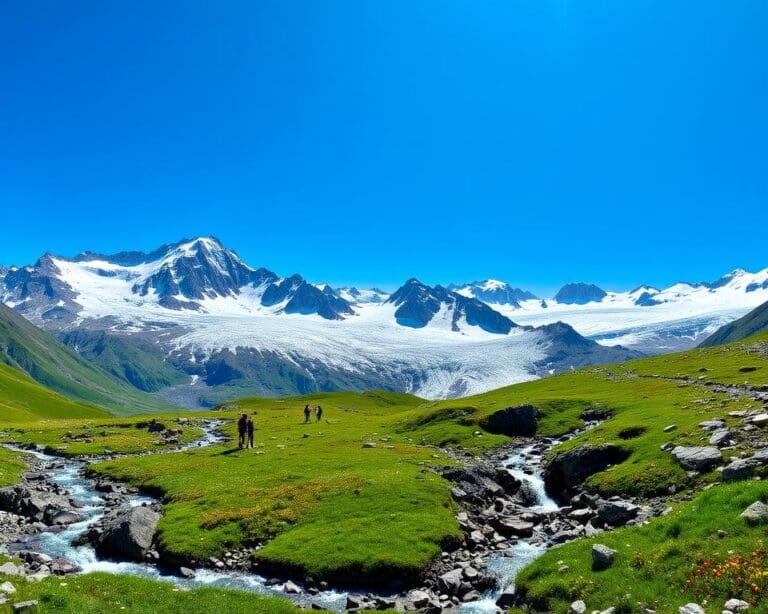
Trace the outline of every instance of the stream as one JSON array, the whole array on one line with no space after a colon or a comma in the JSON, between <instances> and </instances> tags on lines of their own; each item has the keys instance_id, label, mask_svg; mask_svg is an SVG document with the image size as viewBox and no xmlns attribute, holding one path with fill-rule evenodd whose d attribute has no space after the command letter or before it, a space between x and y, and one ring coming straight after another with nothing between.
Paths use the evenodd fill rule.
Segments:
<instances>
[{"instance_id":1,"label":"stream","mask_svg":"<svg viewBox=\"0 0 768 614\"><path fill-rule=\"evenodd\" d=\"M77 510L86 520L56 531L44 531L11 545L12 549L42 552L54 558L64 558L81 569L81 573L98 572L132 575L172 583L182 591L207 586L248 591L287 598L304 607L314 604L328 610L344 612L348 592L332 590L322 591L316 594L288 594L284 592L285 583L267 585L267 578L252 573L206 569L197 569L192 577L184 578L151 563L116 562L100 558L91 545L74 546L73 542L104 515L105 499L93 488L83 473L88 462L49 455L38 450L23 449L8 445L10 449L33 455L46 463L50 482L60 485L82 507ZM487 572L499 580L499 590L485 594L481 600L461 605L460 611L470 614L481 614L500 611L494 603L500 593L511 588L518 571L545 551L545 546L534 537L527 541L521 540L510 549L493 554L486 558ZM546 493L541 475L540 457L528 455L534 445L528 445L515 450L502 461L502 465L517 479L527 483L537 502L529 508L533 511L548 512L560 509ZM193 442L162 453L171 453L210 446L224 441L225 437L218 431L222 421L207 421L203 427L204 435ZM129 496L128 505L135 506L157 502L153 498L139 494Z\"/></svg>"}]
</instances>

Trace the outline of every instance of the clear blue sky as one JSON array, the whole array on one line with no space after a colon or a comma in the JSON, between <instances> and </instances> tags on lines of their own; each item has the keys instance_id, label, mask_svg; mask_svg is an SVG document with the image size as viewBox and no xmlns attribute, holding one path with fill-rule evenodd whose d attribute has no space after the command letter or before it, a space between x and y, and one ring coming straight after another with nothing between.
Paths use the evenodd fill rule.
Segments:
<instances>
[{"instance_id":1,"label":"clear blue sky","mask_svg":"<svg viewBox=\"0 0 768 614\"><path fill-rule=\"evenodd\" d=\"M432 283L496 277L536 290L582 279L614 288L716 277L734 267L765 268L768 258L768 1L612 1L377 1L79 2L6 0L0 8L0 263L29 263L46 251L68 255L84 250L148 249L187 236L214 233L251 263L287 274L297 271L318 282L394 285L413 275Z\"/></svg>"}]
</instances>

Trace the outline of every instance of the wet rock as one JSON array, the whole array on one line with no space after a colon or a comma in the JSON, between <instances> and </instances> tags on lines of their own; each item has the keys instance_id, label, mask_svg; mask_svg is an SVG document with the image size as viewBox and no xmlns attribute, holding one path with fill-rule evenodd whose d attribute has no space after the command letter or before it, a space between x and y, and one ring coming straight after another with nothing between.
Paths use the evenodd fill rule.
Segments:
<instances>
[{"instance_id":1,"label":"wet rock","mask_svg":"<svg viewBox=\"0 0 768 614\"><path fill-rule=\"evenodd\" d=\"M504 536L508 537L512 536L521 537L530 537L533 533L534 525L532 522L528 522L512 518L498 518L492 524L493 528Z\"/></svg>"},{"instance_id":2,"label":"wet rock","mask_svg":"<svg viewBox=\"0 0 768 614\"><path fill-rule=\"evenodd\" d=\"M194 577L195 573L196 572L192 569L187 567L182 566L179 570L180 575L184 578L188 579Z\"/></svg>"},{"instance_id":3,"label":"wet rock","mask_svg":"<svg viewBox=\"0 0 768 614\"><path fill-rule=\"evenodd\" d=\"M538 426L537 417L538 411L533 405L524 405L515 407L509 407L495 412L486 418L483 425L490 433L502 434L509 436L525 436L529 437L535 435Z\"/></svg>"},{"instance_id":4,"label":"wet rock","mask_svg":"<svg viewBox=\"0 0 768 614\"><path fill-rule=\"evenodd\" d=\"M552 461L546 466L543 476L548 493L561 500L565 500L574 494L574 489L592 475L604 470L610 466L624 461L629 455L629 451L618 446L609 444L600 446L583 445L556 455Z\"/></svg>"},{"instance_id":5,"label":"wet rock","mask_svg":"<svg viewBox=\"0 0 768 614\"><path fill-rule=\"evenodd\" d=\"M597 510L598 516L611 526L622 526L630 520L635 518L638 514L640 510L639 506L629 502L623 501L601 501L598 506Z\"/></svg>"},{"instance_id":6,"label":"wet rock","mask_svg":"<svg viewBox=\"0 0 768 614\"><path fill-rule=\"evenodd\" d=\"M711 446L694 446L690 447L676 446L672 451L673 457L677 460L681 467L687 470L700 471L705 471L719 464L722 460L721 452L715 447Z\"/></svg>"},{"instance_id":7,"label":"wet rock","mask_svg":"<svg viewBox=\"0 0 768 614\"><path fill-rule=\"evenodd\" d=\"M454 569L438 577L438 590L451 596L458 594L462 584L463 569Z\"/></svg>"},{"instance_id":8,"label":"wet rock","mask_svg":"<svg viewBox=\"0 0 768 614\"><path fill-rule=\"evenodd\" d=\"M298 585L293 582L289 580L284 585L283 589L286 594L301 594L301 589Z\"/></svg>"},{"instance_id":9,"label":"wet rock","mask_svg":"<svg viewBox=\"0 0 768 614\"><path fill-rule=\"evenodd\" d=\"M106 523L103 532L96 545L97 552L103 556L111 558L122 558L138 562L143 561L151 547L157 524L161 515L148 507L133 507L120 513Z\"/></svg>"},{"instance_id":10,"label":"wet rock","mask_svg":"<svg viewBox=\"0 0 768 614\"><path fill-rule=\"evenodd\" d=\"M56 511L50 509L45 511L44 520L48 525L69 525L84 521L85 517L74 512L64 510L60 511Z\"/></svg>"},{"instance_id":11,"label":"wet rock","mask_svg":"<svg viewBox=\"0 0 768 614\"><path fill-rule=\"evenodd\" d=\"M495 603L499 608L505 609L510 608L516 605L516 595L512 592L503 592L498 598Z\"/></svg>"},{"instance_id":12,"label":"wet rock","mask_svg":"<svg viewBox=\"0 0 768 614\"><path fill-rule=\"evenodd\" d=\"M594 544L592 548L592 569L596 571L605 569L611 566L615 557L616 551L602 544Z\"/></svg>"}]
</instances>

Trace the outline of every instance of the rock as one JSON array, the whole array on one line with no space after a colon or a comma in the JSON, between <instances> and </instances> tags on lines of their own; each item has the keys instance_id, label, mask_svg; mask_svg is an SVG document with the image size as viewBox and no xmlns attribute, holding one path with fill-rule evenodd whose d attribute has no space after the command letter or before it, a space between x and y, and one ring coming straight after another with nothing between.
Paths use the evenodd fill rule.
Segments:
<instances>
[{"instance_id":1,"label":"rock","mask_svg":"<svg viewBox=\"0 0 768 614\"><path fill-rule=\"evenodd\" d=\"M163 424L154 420L152 420L147 426L148 431L151 433L156 433L166 431L167 427Z\"/></svg>"},{"instance_id":2,"label":"rock","mask_svg":"<svg viewBox=\"0 0 768 614\"><path fill-rule=\"evenodd\" d=\"M689 603L679 608L679 614L705 614L705 610L699 605L695 603Z\"/></svg>"},{"instance_id":3,"label":"rock","mask_svg":"<svg viewBox=\"0 0 768 614\"><path fill-rule=\"evenodd\" d=\"M761 427L768 425L768 413L761 413L750 418L749 421L750 424Z\"/></svg>"},{"instance_id":4,"label":"rock","mask_svg":"<svg viewBox=\"0 0 768 614\"><path fill-rule=\"evenodd\" d=\"M284 584L283 591L287 594L301 594L301 589L298 585L293 582L289 580Z\"/></svg>"},{"instance_id":5,"label":"rock","mask_svg":"<svg viewBox=\"0 0 768 614\"><path fill-rule=\"evenodd\" d=\"M715 447L711 446L695 446L689 447L677 446L672 450L672 454L683 469L697 471L705 471L719 464L722 460L721 452Z\"/></svg>"},{"instance_id":6,"label":"rock","mask_svg":"<svg viewBox=\"0 0 768 614\"><path fill-rule=\"evenodd\" d=\"M730 482L748 479L752 477L757 463L749 459L736 459L726 466L722 471L721 478L723 482Z\"/></svg>"},{"instance_id":7,"label":"rock","mask_svg":"<svg viewBox=\"0 0 768 614\"><path fill-rule=\"evenodd\" d=\"M194 577L195 573L195 571L194 570L187 567L182 566L179 570L180 575L185 578L190 578Z\"/></svg>"},{"instance_id":8,"label":"rock","mask_svg":"<svg viewBox=\"0 0 768 614\"><path fill-rule=\"evenodd\" d=\"M615 557L616 551L602 544L594 544L592 548L592 569L596 571L605 569L611 566Z\"/></svg>"},{"instance_id":9,"label":"rock","mask_svg":"<svg viewBox=\"0 0 768 614\"><path fill-rule=\"evenodd\" d=\"M123 558L142 563L151 547L157 524L161 515L148 507L133 507L120 513L106 523L104 530L96 545L97 552L103 556L114 558Z\"/></svg>"},{"instance_id":10,"label":"rock","mask_svg":"<svg viewBox=\"0 0 768 614\"><path fill-rule=\"evenodd\" d=\"M729 599L724 605L725 609L733 612L737 611L741 611L749 609L749 604L745 601L738 599Z\"/></svg>"},{"instance_id":11,"label":"rock","mask_svg":"<svg viewBox=\"0 0 768 614\"><path fill-rule=\"evenodd\" d=\"M671 424L667 426L662 431L666 433L671 432L677 429L677 425L675 424Z\"/></svg>"},{"instance_id":12,"label":"rock","mask_svg":"<svg viewBox=\"0 0 768 614\"><path fill-rule=\"evenodd\" d=\"M733 436L730 430L726 428L721 428L723 429L718 429L712 432L709 442L712 445L719 447L723 447L729 445L734 442Z\"/></svg>"},{"instance_id":13,"label":"rock","mask_svg":"<svg viewBox=\"0 0 768 614\"><path fill-rule=\"evenodd\" d=\"M66 525L73 524L84 521L85 517L74 512L63 510L49 513L46 510L45 519L46 524L51 525Z\"/></svg>"},{"instance_id":14,"label":"rock","mask_svg":"<svg viewBox=\"0 0 768 614\"><path fill-rule=\"evenodd\" d=\"M353 595L348 595L346 603L346 610L357 610L363 607L364 602L359 596Z\"/></svg>"},{"instance_id":15,"label":"rock","mask_svg":"<svg viewBox=\"0 0 768 614\"><path fill-rule=\"evenodd\" d=\"M471 590L465 594L461 599L463 603L466 603L481 600L482 596L477 590Z\"/></svg>"},{"instance_id":16,"label":"rock","mask_svg":"<svg viewBox=\"0 0 768 614\"><path fill-rule=\"evenodd\" d=\"M365 449L375 448L377 447L375 442L364 442L361 447Z\"/></svg>"},{"instance_id":17,"label":"rock","mask_svg":"<svg viewBox=\"0 0 768 614\"><path fill-rule=\"evenodd\" d=\"M30 600L28 601L20 602L13 605L13 610L14 614L37 614L38 610L38 600Z\"/></svg>"},{"instance_id":18,"label":"rock","mask_svg":"<svg viewBox=\"0 0 768 614\"><path fill-rule=\"evenodd\" d=\"M621 526L637 516L640 510L639 506L629 502L623 501L601 501L598 506L597 510L598 516L611 526Z\"/></svg>"},{"instance_id":19,"label":"rock","mask_svg":"<svg viewBox=\"0 0 768 614\"><path fill-rule=\"evenodd\" d=\"M4 575L15 576L19 576L24 574L23 567L22 567L9 562L0 565L0 574Z\"/></svg>"},{"instance_id":20,"label":"rock","mask_svg":"<svg viewBox=\"0 0 768 614\"><path fill-rule=\"evenodd\" d=\"M522 537L529 537L533 535L534 524L530 522L509 518L501 518L492 523L492 525L496 531L507 537L513 536Z\"/></svg>"},{"instance_id":21,"label":"rock","mask_svg":"<svg viewBox=\"0 0 768 614\"><path fill-rule=\"evenodd\" d=\"M46 513L51 514L63 510L69 510L71 506L67 498L54 492L43 491L32 489L25 485L21 484L0 489L0 509L38 520L43 521Z\"/></svg>"},{"instance_id":22,"label":"rock","mask_svg":"<svg viewBox=\"0 0 768 614\"><path fill-rule=\"evenodd\" d=\"M562 453L557 454L544 470L544 479L547 490L552 496L565 500L574 494L574 489L590 476L604 470L610 466L624 461L629 455L629 451L616 445L609 444L601 446L582 445Z\"/></svg>"},{"instance_id":23,"label":"rock","mask_svg":"<svg viewBox=\"0 0 768 614\"><path fill-rule=\"evenodd\" d=\"M768 506L760 501L756 501L749 506L740 515L748 524L755 525L762 524L768 522Z\"/></svg>"},{"instance_id":24,"label":"rock","mask_svg":"<svg viewBox=\"0 0 768 614\"><path fill-rule=\"evenodd\" d=\"M451 596L458 594L462 584L462 579L463 569L455 569L443 574L438 579L438 588L440 592L445 593Z\"/></svg>"},{"instance_id":25,"label":"rock","mask_svg":"<svg viewBox=\"0 0 768 614\"><path fill-rule=\"evenodd\" d=\"M16 593L16 589L14 585L10 582L6 581L1 584L0 585L0 592L7 594L12 594Z\"/></svg>"},{"instance_id":26,"label":"rock","mask_svg":"<svg viewBox=\"0 0 768 614\"><path fill-rule=\"evenodd\" d=\"M503 592L498 598L495 603L499 608L506 609L510 608L516 605L516 598L514 592Z\"/></svg>"},{"instance_id":27,"label":"rock","mask_svg":"<svg viewBox=\"0 0 768 614\"><path fill-rule=\"evenodd\" d=\"M538 411L533 405L523 405L515 407L509 407L495 412L486 418L483 425L489 432L497 434L503 434L509 436L525 436L529 437L535 435L538 427L537 417Z\"/></svg>"},{"instance_id":28,"label":"rock","mask_svg":"<svg viewBox=\"0 0 768 614\"><path fill-rule=\"evenodd\" d=\"M571 603L567 614L585 614L586 610L586 603L582 600L578 600Z\"/></svg>"},{"instance_id":29,"label":"rock","mask_svg":"<svg viewBox=\"0 0 768 614\"><path fill-rule=\"evenodd\" d=\"M721 428L725 427L725 422L721 420L709 420L701 422L698 426L703 429L709 431L714 431Z\"/></svg>"},{"instance_id":30,"label":"rock","mask_svg":"<svg viewBox=\"0 0 768 614\"><path fill-rule=\"evenodd\" d=\"M430 603L431 599L428 593L420 590L413 590L409 592L407 597L410 602L418 609L424 608L426 606Z\"/></svg>"}]
</instances>

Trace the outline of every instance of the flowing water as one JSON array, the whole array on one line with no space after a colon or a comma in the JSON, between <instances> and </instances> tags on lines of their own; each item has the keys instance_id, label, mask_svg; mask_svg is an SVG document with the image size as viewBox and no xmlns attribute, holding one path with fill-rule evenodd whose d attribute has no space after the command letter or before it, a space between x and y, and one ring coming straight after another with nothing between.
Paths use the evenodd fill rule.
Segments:
<instances>
[{"instance_id":1,"label":"flowing water","mask_svg":"<svg viewBox=\"0 0 768 614\"><path fill-rule=\"evenodd\" d=\"M92 488L82 471L87 463L81 461L51 456L38 451L18 450L38 457L52 465L49 479L67 490L82 508L76 510L87 518L82 522L71 525L59 532L44 531L27 539L17 548L42 552L55 558L62 557L81 568L83 573L95 571L138 576L172 583L184 590L205 586L244 590L290 598L301 605L308 606L313 603L334 611L344 611L347 592L330 590L315 594L286 595L283 584L267 586L267 579L256 574L242 572L198 569L191 578L183 578L150 563L115 562L99 558L91 545L73 546L73 542L105 513L105 501L100 494ZM517 450L504 459L503 466L516 478L527 485L535 497L535 504L530 510L545 512L558 510L558 505L546 494L541 474L540 457L529 454L534 446L530 445ZM502 591L512 589L516 573L546 550L544 544L521 541L508 550L486 558L488 572L497 578ZM222 422L212 421L205 425L203 436L194 442L166 453L210 446L225 439L217 430ZM481 614L498 610L494 604L499 592L485 594L483 600L461 606L462 612ZM132 495L127 502L133 506L155 502L152 498L141 495Z\"/></svg>"}]
</instances>

